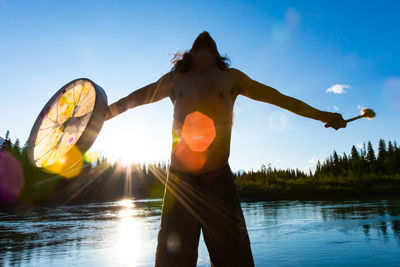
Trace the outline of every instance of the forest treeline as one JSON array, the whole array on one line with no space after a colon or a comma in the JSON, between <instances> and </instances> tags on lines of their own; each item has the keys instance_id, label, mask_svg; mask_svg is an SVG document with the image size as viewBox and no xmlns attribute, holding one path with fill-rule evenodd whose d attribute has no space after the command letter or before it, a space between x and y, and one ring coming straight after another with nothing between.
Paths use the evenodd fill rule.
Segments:
<instances>
[{"instance_id":1,"label":"forest treeline","mask_svg":"<svg viewBox=\"0 0 400 267\"><path fill-rule=\"evenodd\" d=\"M349 154L344 153L340 156L335 150L326 160L317 162L314 172L306 172L296 169L279 170L270 166L262 165L260 170L247 172L237 175L236 181L240 194L248 196L260 196L270 199L291 199L358 198L379 197L383 198L400 196L400 148L395 141L390 141L386 143L383 139L379 140L377 154L374 150L371 142L364 143L359 149L353 144Z\"/></svg>"},{"instance_id":2,"label":"forest treeline","mask_svg":"<svg viewBox=\"0 0 400 267\"><path fill-rule=\"evenodd\" d=\"M281 199L307 199L377 197L397 197L400 189L400 149L395 141L386 142L380 139L377 154L369 141L360 148L353 146L348 154L339 155L334 150L331 156L322 162L317 163L314 171L305 172L298 169L276 169L270 165L262 165L260 169L235 173L235 180L240 196L248 198ZM6 206L23 204L28 205L38 204L55 205L110 201L116 201L126 198L163 198L164 184L167 176L168 164L164 162L151 164L134 164L124 165L117 162L109 162L106 158L99 159L95 162L84 162L80 174L73 178L68 179L58 175L48 173L32 166L27 159L27 142L22 147L18 138L14 143L10 140L8 131L1 147L1 152L9 153L21 163L24 175L24 186L17 201L10 204L3 201L2 206Z\"/></svg>"}]
</instances>

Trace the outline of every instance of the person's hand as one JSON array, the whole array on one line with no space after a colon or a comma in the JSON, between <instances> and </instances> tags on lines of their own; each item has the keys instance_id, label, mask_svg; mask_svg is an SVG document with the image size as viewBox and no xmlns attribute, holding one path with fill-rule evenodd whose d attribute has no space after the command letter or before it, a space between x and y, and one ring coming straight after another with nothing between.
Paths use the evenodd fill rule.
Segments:
<instances>
[{"instance_id":1,"label":"person's hand","mask_svg":"<svg viewBox=\"0 0 400 267\"><path fill-rule=\"evenodd\" d=\"M326 128L330 127L336 130L340 129L341 128L345 128L347 124L347 123L343 118L341 114L337 113L330 113L327 119L327 121L325 125Z\"/></svg>"}]
</instances>

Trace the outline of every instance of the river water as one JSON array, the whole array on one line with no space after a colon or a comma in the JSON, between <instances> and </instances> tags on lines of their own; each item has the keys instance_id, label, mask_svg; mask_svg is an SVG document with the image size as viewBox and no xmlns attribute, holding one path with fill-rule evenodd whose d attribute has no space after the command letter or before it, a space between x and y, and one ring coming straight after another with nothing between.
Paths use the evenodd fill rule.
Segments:
<instances>
[{"instance_id":1,"label":"river water","mask_svg":"<svg viewBox=\"0 0 400 267\"><path fill-rule=\"evenodd\" d=\"M256 266L324 266L329 265L400 266L400 200L376 200L374 201L275 201L241 202L249 233ZM156 240L161 214L161 200L123 200L125 201L52 208L40 207L30 211L16 213L0 212L0 266L20 265L39 266L153 266L156 246ZM200 240L198 266L209 266L208 254L203 239Z\"/></svg>"}]
</instances>

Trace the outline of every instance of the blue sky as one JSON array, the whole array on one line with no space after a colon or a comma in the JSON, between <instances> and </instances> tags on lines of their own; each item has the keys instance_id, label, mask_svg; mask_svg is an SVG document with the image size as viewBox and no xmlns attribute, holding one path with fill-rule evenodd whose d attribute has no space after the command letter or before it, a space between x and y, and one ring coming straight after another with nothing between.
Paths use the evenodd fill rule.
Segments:
<instances>
[{"instance_id":1,"label":"blue sky","mask_svg":"<svg viewBox=\"0 0 400 267\"><path fill-rule=\"evenodd\" d=\"M216 41L220 52L229 56L233 67L240 69L254 79L274 87L283 93L300 99L319 109L341 112L346 119L358 115L360 107L371 107L377 112L376 120L360 120L349 124L347 128L339 131L324 128L322 123L299 117L277 107L239 97L236 103L230 162L233 170L257 168L263 163L282 168L295 168L306 169L315 165L315 160L327 158L335 148L338 153L349 152L351 146L371 140L375 146L380 138L399 141L400 81L400 38L398 34L400 3L396 1L198 1L18 1L0 0L0 136L10 129L12 139L19 138L25 142L38 114L50 97L64 84L78 77L88 77L104 88L110 103L157 79L171 68L170 60L174 52L189 49L197 34L204 30L209 31ZM131 110L105 124L91 150L131 160L168 160L171 144L172 105L167 99L156 103ZM336 84L347 85L346 93L337 94L325 91Z\"/></svg>"}]
</instances>

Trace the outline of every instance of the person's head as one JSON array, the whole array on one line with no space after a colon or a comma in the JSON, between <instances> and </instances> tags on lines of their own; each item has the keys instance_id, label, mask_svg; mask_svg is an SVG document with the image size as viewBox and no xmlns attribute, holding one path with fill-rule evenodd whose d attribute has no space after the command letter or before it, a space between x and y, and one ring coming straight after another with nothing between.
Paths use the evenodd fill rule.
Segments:
<instances>
[{"instance_id":1,"label":"person's head","mask_svg":"<svg viewBox=\"0 0 400 267\"><path fill-rule=\"evenodd\" d=\"M193 43L192 47L190 50L183 53L179 53L175 54L172 60L173 65L174 65L171 71L175 71L183 73L189 71L192 65L192 61L194 53L203 53L208 52L211 56L215 57L215 61L216 65L219 69L224 70L228 69L229 65L229 59L226 57L222 57L219 53L215 42L212 38L208 32L205 31L199 34Z\"/></svg>"}]
</instances>

